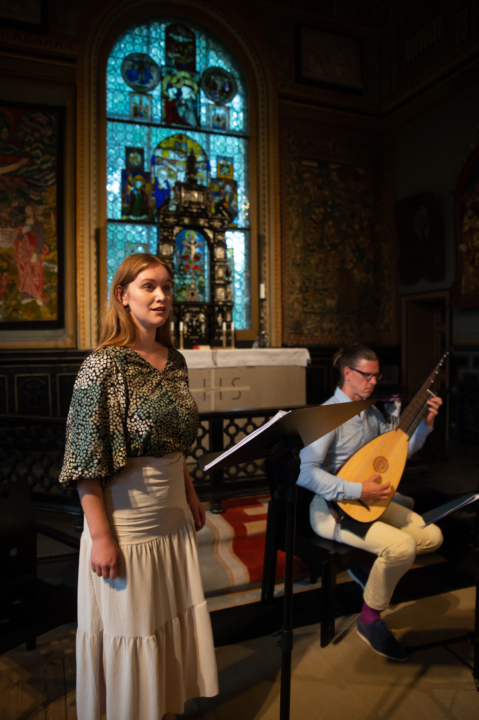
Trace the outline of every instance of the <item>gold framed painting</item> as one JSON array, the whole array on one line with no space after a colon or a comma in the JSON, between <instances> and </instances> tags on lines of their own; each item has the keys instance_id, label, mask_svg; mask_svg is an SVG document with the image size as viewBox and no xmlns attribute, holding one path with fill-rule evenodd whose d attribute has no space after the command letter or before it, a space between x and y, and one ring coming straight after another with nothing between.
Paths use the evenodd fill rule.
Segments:
<instances>
[{"instance_id":1,"label":"gold framed painting","mask_svg":"<svg viewBox=\"0 0 479 720\"><path fill-rule=\"evenodd\" d=\"M24 347L73 346L71 303L66 303L65 288L67 276L66 270L65 223L64 212L66 189L64 166L66 107L60 106L5 102L0 101L0 347Z\"/></svg>"},{"instance_id":2,"label":"gold framed painting","mask_svg":"<svg viewBox=\"0 0 479 720\"><path fill-rule=\"evenodd\" d=\"M359 94L363 93L362 49L360 39L355 37L341 36L312 27L296 25L296 79L298 83L327 87L334 89Z\"/></svg>"}]
</instances>

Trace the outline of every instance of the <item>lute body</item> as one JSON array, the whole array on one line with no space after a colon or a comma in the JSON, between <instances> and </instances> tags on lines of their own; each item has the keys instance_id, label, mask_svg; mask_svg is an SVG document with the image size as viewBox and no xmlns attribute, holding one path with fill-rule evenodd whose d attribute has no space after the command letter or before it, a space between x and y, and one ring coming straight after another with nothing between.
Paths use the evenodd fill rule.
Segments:
<instances>
[{"instance_id":1,"label":"lute body","mask_svg":"<svg viewBox=\"0 0 479 720\"><path fill-rule=\"evenodd\" d=\"M354 499L337 503L350 517L360 522L369 522L379 519L389 504L402 476L407 458L409 437L404 431L399 429L382 434L359 449L343 466L338 472L341 478L353 482L362 482L376 473L380 473L377 483L391 482L391 494L387 499L377 501L373 504L369 501L366 507Z\"/></svg>"},{"instance_id":2,"label":"lute body","mask_svg":"<svg viewBox=\"0 0 479 720\"><path fill-rule=\"evenodd\" d=\"M407 458L409 441L428 409L427 400L435 395L429 389L435 378L448 353L445 354L401 416L398 428L377 437L362 447L339 469L337 474L344 480L360 483L375 474L379 473L378 483L390 482L390 494L386 500L368 501L367 503L351 500L338 502L339 507L352 518L360 522L369 522L379 519L391 501L401 479Z\"/></svg>"}]
</instances>

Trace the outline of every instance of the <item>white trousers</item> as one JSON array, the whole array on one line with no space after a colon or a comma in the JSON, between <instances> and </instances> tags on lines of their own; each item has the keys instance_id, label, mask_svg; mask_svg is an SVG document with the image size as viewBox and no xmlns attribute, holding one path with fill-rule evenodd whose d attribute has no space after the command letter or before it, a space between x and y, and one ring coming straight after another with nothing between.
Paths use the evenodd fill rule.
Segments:
<instances>
[{"instance_id":1,"label":"white trousers","mask_svg":"<svg viewBox=\"0 0 479 720\"><path fill-rule=\"evenodd\" d=\"M364 599L368 606L378 611L382 611L387 608L394 590L399 580L412 565L417 554L433 552L439 548L443 541L441 530L434 524L422 529L424 521L420 515L392 501L381 518L371 526L364 538L358 536L351 531L339 529L329 510L325 500L320 495L315 495L310 507L310 520L313 530L321 537L335 540L354 547L363 549L378 556L373 565L365 588Z\"/></svg>"}]
</instances>

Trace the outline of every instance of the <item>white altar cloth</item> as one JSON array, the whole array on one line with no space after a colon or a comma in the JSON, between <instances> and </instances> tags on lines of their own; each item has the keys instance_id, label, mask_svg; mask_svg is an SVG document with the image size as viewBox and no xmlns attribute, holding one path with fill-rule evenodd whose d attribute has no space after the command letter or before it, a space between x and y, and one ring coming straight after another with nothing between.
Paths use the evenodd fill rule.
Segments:
<instances>
[{"instance_id":1,"label":"white altar cloth","mask_svg":"<svg viewBox=\"0 0 479 720\"><path fill-rule=\"evenodd\" d=\"M268 348L266 349L222 349L200 350L180 350L186 361L188 369L255 367L279 367L294 366L305 367L311 362L309 351L303 348Z\"/></svg>"}]
</instances>

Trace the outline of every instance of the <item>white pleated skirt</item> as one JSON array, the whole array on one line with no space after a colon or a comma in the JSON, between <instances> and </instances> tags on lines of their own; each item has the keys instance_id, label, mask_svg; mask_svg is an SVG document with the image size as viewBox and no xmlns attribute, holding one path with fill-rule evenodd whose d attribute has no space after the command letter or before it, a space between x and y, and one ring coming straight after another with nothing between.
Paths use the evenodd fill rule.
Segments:
<instances>
[{"instance_id":1,"label":"white pleated skirt","mask_svg":"<svg viewBox=\"0 0 479 720\"><path fill-rule=\"evenodd\" d=\"M86 519L81 541L78 598L77 667L77 710L79 720L98 720L105 711L109 720L160 720L166 712L182 714L185 700L195 697L211 697L218 693L217 672L210 618L204 596L198 561L196 533L192 514L186 499L183 472L183 455L175 452L160 459L149 457L128 459L126 467L104 491L105 508L110 525L121 550L120 575L114 580L100 578L91 571L90 559L92 543Z\"/></svg>"}]
</instances>

